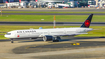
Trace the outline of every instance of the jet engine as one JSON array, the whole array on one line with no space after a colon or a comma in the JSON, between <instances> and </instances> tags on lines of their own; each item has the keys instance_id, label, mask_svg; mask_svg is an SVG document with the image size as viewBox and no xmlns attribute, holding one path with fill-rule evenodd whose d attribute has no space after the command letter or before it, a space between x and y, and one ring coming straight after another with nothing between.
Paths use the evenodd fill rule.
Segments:
<instances>
[{"instance_id":1,"label":"jet engine","mask_svg":"<svg viewBox=\"0 0 105 59\"><path fill-rule=\"evenodd\" d=\"M45 41L52 41L54 37L52 36L44 36L43 39Z\"/></svg>"},{"instance_id":2,"label":"jet engine","mask_svg":"<svg viewBox=\"0 0 105 59\"><path fill-rule=\"evenodd\" d=\"M49 41L58 42L62 39L58 36L56 37L51 36L44 36L43 39L45 41Z\"/></svg>"}]
</instances>

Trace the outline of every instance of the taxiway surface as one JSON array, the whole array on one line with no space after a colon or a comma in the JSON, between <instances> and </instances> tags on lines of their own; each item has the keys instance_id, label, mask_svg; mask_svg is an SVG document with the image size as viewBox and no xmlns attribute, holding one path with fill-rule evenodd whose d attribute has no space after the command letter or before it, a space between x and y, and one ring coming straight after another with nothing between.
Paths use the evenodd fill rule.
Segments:
<instances>
[{"instance_id":1,"label":"taxiway surface","mask_svg":"<svg viewBox=\"0 0 105 59\"><path fill-rule=\"evenodd\" d=\"M69 12L104 12L105 10L105 9L101 9L91 8L59 8L55 9L57 8L53 9L41 8L19 8L21 9L17 8L13 8L7 9L9 8L5 8L1 10L4 11L28 11L41 12L66 12L64 11Z\"/></svg>"},{"instance_id":2,"label":"taxiway surface","mask_svg":"<svg viewBox=\"0 0 105 59\"><path fill-rule=\"evenodd\" d=\"M54 13L1 13L4 15L89 15L91 13L55 13L58 12L90 12L95 14L93 15L105 15L105 13L93 13L96 12L105 12L105 9L101 9L91 8L74 8L60 9L53 9L39 8L25 8L21 9L13 8L9 9L7 8L5 9L5 8L1 10L3 11L21 11L32 12L30 11L37 12L56 12Z\"/></svg>"},{"instance_id":3,"label":"taxiway surface","mask_svg":"<svg viewBox=\"0 0 105 59\"><path fill-rule=\"evenodd\" d=\"M100 37L86 38L87 37L83 38L79 37L74 39L64 39L60 42L44 42L41 40L23 40L15 41L15 43L13 43L13 44L8 41L4 41L0 42L0 49L1 47L0 54L0 59L98 59L102 58L100 59L105 59L105 39L104 37Z\"/></svg>"},{"instance_id":4,"label":"taxiway surface","mask_svg":"<svg viewBox=\"0 0 105 59\"><path fill-rule=\"evenodd\" d=\"M90 15L90 13L1 13L4 15ZM105 15L105 13L94 13L94 15Z\"/></svg>"},{"instance_id":5,"label":"taxiway surface","mask_svg":"<svg viewBox=\"0 0 105 59\"><path fill-rule=\"evenodd\" d=\"M49 26L53 25L53 22L0 22L0 25L39 25L43 26L48 25L46 26L50 25ZM56 25L59 26L71 26L69 25L74 26L79 26L84 22L56 22ZM92 21L91 26L105 26L105 22L93 22Z\"/></svg>"}]
</instances>

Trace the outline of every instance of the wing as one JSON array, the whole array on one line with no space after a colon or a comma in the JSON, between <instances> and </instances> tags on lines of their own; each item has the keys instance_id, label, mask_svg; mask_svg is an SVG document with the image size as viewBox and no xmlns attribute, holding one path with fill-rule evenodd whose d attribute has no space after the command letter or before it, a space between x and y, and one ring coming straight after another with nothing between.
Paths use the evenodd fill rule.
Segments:
<instances>
[{"instance_id":1,"label":"wing","mask_svg":"<svg viewBox=\"0 0 105 59\"><path fill-rule=\"evenodd\" d=\"M87 33L72 33L74 34L70 34L62 35L53 35L56 36L73 36L83 34L89 34Z\"/></svg>"},{"instance_id":2,"label":"wing","mask_svg":"<svg viewBox=\"0 0 105 59\"><path fill-rule=\"evenodd\" d=\"M47 36L73 36L83 34L89 34L87 33L75 33L71 34L67 34L55 35L40 35L40 37Z\"/></svg>"}]
</instances>

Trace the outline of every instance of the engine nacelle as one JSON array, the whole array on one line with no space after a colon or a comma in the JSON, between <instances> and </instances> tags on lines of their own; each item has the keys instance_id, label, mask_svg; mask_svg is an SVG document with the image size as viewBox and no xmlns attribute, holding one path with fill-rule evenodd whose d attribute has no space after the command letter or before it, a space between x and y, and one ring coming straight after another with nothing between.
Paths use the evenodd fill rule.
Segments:
<instances>
[{"instance_id":1,"label":"engine nacelle","mask_svg":"<svg viewBox=\"0 0 105 59\"><path fill-rule=\"evenodd\" d=\"M45 41L52 41L53 40L53 36L44 36L43 39Z\"/></svg>"}]
</instances>

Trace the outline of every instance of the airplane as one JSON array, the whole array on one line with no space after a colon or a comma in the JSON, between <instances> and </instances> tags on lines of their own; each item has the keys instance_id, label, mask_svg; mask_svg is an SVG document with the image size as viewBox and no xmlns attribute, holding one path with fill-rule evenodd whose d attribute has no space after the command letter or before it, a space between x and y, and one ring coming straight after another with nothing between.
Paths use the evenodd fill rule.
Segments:
<instances>
[{"instance_id":1,"label":"airplane","mask_svg":"<svg viewBox=\"0 0 105 59\"><path fill-rule=\"evenodd\" d=\"M21 30L16 30L8 32L6 33L8 34L3 35L7 38L10 38L11 39L11 43L13 43L13 39L17 39L22 38L20 39L25 38L43 38L43 41L49 41L58 42L62 39L59 37L64 36L74 36L82 34L87 34L88 31L92 31L94 29L90 28L89 28L93 15L94 14L90 14L89 16L81 26L77 28L57 28L43 29L35 29Z\"/></svg>"}]
</instances>

